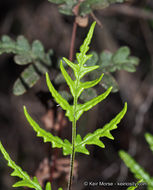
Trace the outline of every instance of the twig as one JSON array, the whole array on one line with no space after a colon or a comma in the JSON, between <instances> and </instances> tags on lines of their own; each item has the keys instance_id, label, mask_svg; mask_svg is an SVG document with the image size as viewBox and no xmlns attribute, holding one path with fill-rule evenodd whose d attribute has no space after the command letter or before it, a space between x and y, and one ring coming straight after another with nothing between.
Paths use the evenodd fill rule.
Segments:
<instances>
[{"instance_id":1,"label":"twig","mask_svg":"<svg viewBox=\"0 0 153 190\"><path fill-rule=\"evenodd\" d=\"M73 27L72 34L70 47L69 60L72 61L73 61L74 52L74 48L76 36L77 26L77 24L76 19L73 24Z\"/></svg>"},{"instance_id":2,"label":"twig","mask_svg":"<svg viewBox=\"0 0 153 190\"><path fill-rule=\"evenodd\" d=\"M73 61L74 52L74 48L76 36L77 27L78 25L76 21L76 17L77 17L79 12L79 8L81 0L79 0L77 5L73 8L74 15L76 16L73 24L73 27L71 40L70 47L69 60L72 61Z\"/></svg>"},{"instance_id":3,"label":"twig","mask_svg":"<svg viewBox=\"0 0 153 190\"><path fill-rule=\"evenodd\" d=\"M97 23L100 27L101 28L103 28L103 26L101 22L95 15L92 11L90 14L92 17Z\"/></svg>"},{"instance_id":4,"label":"twig","mask_svg":"<svg viewBox=\"0 0 153 190\"><path fill-rule=\"evenodd\" d=\"M102 11L101 10L101 14L108 16L114 14L118 13L121 14L132 17L139 18L147 20L149 20L147 19L152 20L153 18L153 13L142 9L140 8L135 7L126 5L114 5L112 6L111 6Z\"/></svg>"}]
</instances>

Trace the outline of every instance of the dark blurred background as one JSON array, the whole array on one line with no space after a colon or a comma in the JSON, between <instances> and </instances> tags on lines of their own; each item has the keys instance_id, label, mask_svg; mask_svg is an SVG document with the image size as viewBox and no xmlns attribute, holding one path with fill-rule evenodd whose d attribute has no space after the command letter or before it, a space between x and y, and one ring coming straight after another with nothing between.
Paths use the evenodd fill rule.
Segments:
<instances>
[{"instance_id":1,"label":"dark blurred background","mask_svg":"<svg viewBox=\"0 0 153 190\"><path fill-rule=\"evenodd\" d=\"M153 2L144 0L128 0L129 10L125 5L113 5L103 10L95 11L95 15L99 19L103 26L102 28L97 25L95 31L92 43L90 48L100 52L105 49L114 52L121 46L126 45L130 47L132 54L140 59L140 63L135 73L130 73L123 71L115 73L115 77L118 82L120 90L116 93L112 93L108 98L82 117L79 125L78 130L83 135L96 129L101 127L118 113L122 109L124 101L128 101L128 111L122 122L119 125L118 129L113 131L114 141L104 138L103 140L106 146L105 150L95 146L90 146L91 153L90 156L82 155L77 155L76 170L74 184L74 190L91 189L83 185L83 181L95 181L99 180L107 182L129 182L137 181L124 165L118 155L118 151L122 149L129 152L136 159L139 164L143 166L150 175L153 175L153 156L144 138L145 131L153 134L153 87L152 82L153 68ZM52 164L53 160L52 155L58 153L59 165L62 163L66 164L67 160L60 160L61 156L61 151L55 152L51 150L49 144L43 144L41 139L36 137L35 133L29 126L24 116L23 109L23 105L26 105L32 117L43 127L45 120L44 118L48 112L40 100L37 92L48 91L44 77L32 88L28 92L21 96L14 96L12 92L13 83L22 71L23 67L15 64L13 60L13 55L4 54L0 56L0 139L7 150L13 159L19 165L32 176L37 175L43 184L46 180L51 180L55 189L60 186L66 186L66 176L64 166L56 171L55 175L49 176L48 162ZM46 50L50 48L54 49L53 61L53 65L57 65L57 58L64 56L68 58L74 17L60 14L57 7L46 0L0 0L0 36L6 34L15 39L18 35L22 34L31 42L37 38L43 43ZM4 159L0 155L0 189L5 190L14 189L10 186L15 182L15 179L9 175L12 170L8 168ZM63 112L55 105L50 111L49 117L55 124L61 116L63 121L68 125L61 130L61 135L63 138L68 136L70 140L71 127L67 120L63 119ZM75 48L78 49L94 18L90 17L88 27L84 28L78 28L77 33ZM124 187L99 187L96 189L127 189ZM145 187L140 189L146 189Z\"/></svg>"}]
</instances>

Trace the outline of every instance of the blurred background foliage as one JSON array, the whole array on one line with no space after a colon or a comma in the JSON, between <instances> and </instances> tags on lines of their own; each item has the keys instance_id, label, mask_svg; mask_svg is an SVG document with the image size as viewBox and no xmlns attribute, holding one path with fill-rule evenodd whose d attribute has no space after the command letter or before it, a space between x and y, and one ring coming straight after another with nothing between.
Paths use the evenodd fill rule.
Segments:
<instances>
[{"instance_id":1,"label":"blurred background foliage","mask_svg":"<svg viewBox=\"0 0 153 190\"><path fill-rule=\"evenodd\" d=\"M68 136L71 140L71 126L65 118L64 114L49 94L44 77L44 74L47 70L57 89L71 102L71 98L69 90L60 74L59 65L60 59L64 56L68 58L70 49L72 31L75 21L78 25L76 35L75 46L74 50L77 51L85 36L91 23L96 20L97 24L91 46L90 45L93 56L86 64L93 65L99 64L100 68L88 76L88 79L94 79L103 72L105 73L100 85L93 89L84 93L80 98L80 102L90 99L103 91L111 85L113 86L113 92L108 99L81 118L78 127L78 131L83 137L87 132L91 132L100 127L112 118L115 114L121 110L123 102L128 101L128 111L118 130L113 132L116 141L111 142L104 139L106 145L106 149L102 150L96 147L90 147L92 153L90 157L84 156L77 157L75 168L75 175L74 190L90 188L83 186L83 181L91 180L95 181L99 180L116 182L117 181L136 181L134 177L123 164L118 155L118 151L121 149L128 151L132 157L136 159L140 165L144 167L151 176L153 175L151 154L147 145L144 139L144 133L149 132L153 135L153 119L152 115L153 109L153 87L152 82L153 70L153 2L150 0L130 0L126 1L118 0L88 0L84 1L60 0L56 1L52 0L16 0L2 0L0 3L0 113L0 138L3 143L12 156L12 158L32 175L37 175L42 184L47 180L53 181L54 189L56 189L57 182L61 186L66 185L67 174L65 171L68 164L66 159L61 158L61 152L51 150L49 145L44 145L41 140L36 138L25 119L23 113L22 105L26 105L41 126L57 135L63 137ZM0 189L5 190L10 189L13 179L9 175L9 171L3 158L0 155ZM117 189L126 189L126 187L114 187ZM51 167L51 162L55 167ZM106 187L101 187L101 189L106 189Z\"/></svg>"}]
</instances>

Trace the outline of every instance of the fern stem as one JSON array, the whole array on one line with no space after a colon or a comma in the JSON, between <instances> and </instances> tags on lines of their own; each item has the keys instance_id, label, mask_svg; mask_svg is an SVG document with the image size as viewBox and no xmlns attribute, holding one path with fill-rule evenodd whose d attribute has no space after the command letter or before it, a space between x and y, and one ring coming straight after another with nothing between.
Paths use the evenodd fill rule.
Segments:
<instances>
[{"instance_id":1,"label":"fern stem","mask_svg":"<svg viewBox=\"0 0 153 190\"><path fill-rule=\"evenodd\" d=\"M73 177L74 159L75 161L75 146L76 132L76 115L75 117L77 104L78 99L76 95L74 98L74 119L72 125L72 152L70 162L70 175L69 177L68 188L66 189L71 190L72 183ZM77 83L78 85L78 80Z\"/></svg>"},{"instance_id":2,"label":"fern stem","mask_svg":"<svg viewBox=\"0 0 153 190\"><path fill-rule=\"evenodd\" d=\"M74 52L74 48L76 36L77 26L77 24L75 20L73 24L73 29L72 34L70 47L69 58L70 61L73 61Z\"/></svg>"},{"instance_id":3,"label":"fern stem","mask_svg":"<svg viewBox=\"0 0 153 190\"><path fill-rule=\"evenodd\" d=\"M76 36L77 27L78 25L76 21L76 17L75 19L73 25L73 27L71 41L70 47L69 58L70 61L73 61L74 52L74 48ZM72 9L75 10L74 13L77 18L79 12L79 8L80 6L81 0L78 0L78 4Z\"/></svg>"},{"instance_id":4,"label":"fern stem","mask_svg":"<svg viewBox=\"0 0 153 190\"><path fill-rule=\"evenodd\" d=\"M75 154L75 146L76 132L76 121L74 121L72 127L73 125L72 130L72 151L70 163L70 176L69 177L68 188L66 189L71 190L71 188L73 177L73 170L74 166Z\"/></svg>"},{"instance_id":5,"label":"fern stem","mask_svg":"<svg viewBox=\"0 0 153 190\"><path fill-rule=\"evenodd\" d=\"M73 116L72 131L72 152L70 162L70 174L68 183L68 187L67 190L71 190L72 183L73 177L74 159L75 161L75 148L76 132L76 113L78 100L77 91L79 85L80 79L79 75L76 79L75 93L73 105L74 105Z\"/></svg>"}]
</instances>

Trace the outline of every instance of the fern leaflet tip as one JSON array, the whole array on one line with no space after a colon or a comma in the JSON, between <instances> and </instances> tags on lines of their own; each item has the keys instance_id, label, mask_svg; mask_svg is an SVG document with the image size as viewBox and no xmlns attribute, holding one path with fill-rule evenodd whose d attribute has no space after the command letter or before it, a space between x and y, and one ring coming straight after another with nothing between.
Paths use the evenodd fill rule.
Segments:
<instances>
[{"instance_id":1,"label":"fern leaflet tip","mask_svg":"<svg viewBox=\"0 0 153 190\"><path fill-rule=\"evenodd\" d=\"M151 151L153 152L153 135L149 134L151 133L146 133L145 136L145 138L149 146Z\"/></svg>"},{"instance_id":2,"label":"fern leaflet tip","mask_svg":"<svg viewBox=\"0 0 153 190\"><path fill-rule=\"evenodd\" d=\"M22 179L23 180L21 180L13 185L13 187L19 187L24 186L35 189L36 190L42 190L42 189L39 183L38 184L38 180L36 181L37 180L32 180L28 174L26 173L28 172L23 171L19 166L15 164L15 162L11 159L9 155L3 146L1 142L0 143L0 150L2 153L4 157L8 163L8 166L12 168L14 170L11 175L14 176L16 176Z\"/></svg>"}]
</instances>

